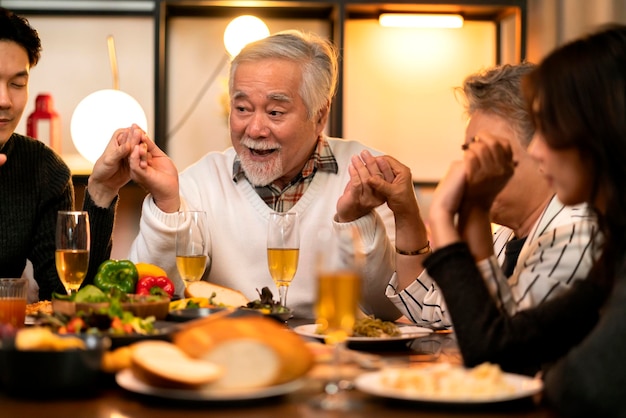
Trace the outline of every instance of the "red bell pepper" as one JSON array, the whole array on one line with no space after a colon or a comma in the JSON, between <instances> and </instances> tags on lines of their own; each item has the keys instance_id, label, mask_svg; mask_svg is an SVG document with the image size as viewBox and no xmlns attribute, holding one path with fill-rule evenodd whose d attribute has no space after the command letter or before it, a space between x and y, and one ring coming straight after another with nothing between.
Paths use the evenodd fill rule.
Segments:
<instances>
[{"instance_id":1,"label":"red bell pepper","mask_svg":"<svg viewBox=\"0 0 626 418\"><path fill-rule=\"evenodd\" d=\"M158 295L166 293L170 298L174 295L175 287L172 281L168 277L162 276L154 277L156 276L147 276L140 279L139 280L136 287L136 294L141 295Z\"/></svg>"}]
</instances>

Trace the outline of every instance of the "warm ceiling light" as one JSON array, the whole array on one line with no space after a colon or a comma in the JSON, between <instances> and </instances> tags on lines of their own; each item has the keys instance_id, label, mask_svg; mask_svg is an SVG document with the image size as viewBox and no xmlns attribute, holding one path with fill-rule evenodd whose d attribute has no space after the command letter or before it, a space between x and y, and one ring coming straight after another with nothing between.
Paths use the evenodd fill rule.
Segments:
<instances>
[{"instance_id":1,"label":"warm ceiling light","mask_svg":"<svg viewBox=\"0 0 626 418\"><path fill-rule=\"evenodd\" d=\"M420 14L398 13L384 13L379 16L379 25L386 27L402 27L425 28L459 28L463 26L463 16L456 14Z\"/></svg>"},{"instance_id":2,"label":"warm ceiling light","mask_svg":"<svg viewBox=\"0 0 626 418\"><path fill-rule=\"evenodd\" d=\"M225 47L231 57L236 56L245 45L251 42L267 37L269 34L269 30L264 21L254 16L248 15L243 15L232 20L227 26L224 32L224 41Z\"/></svg>"}]
</instances>

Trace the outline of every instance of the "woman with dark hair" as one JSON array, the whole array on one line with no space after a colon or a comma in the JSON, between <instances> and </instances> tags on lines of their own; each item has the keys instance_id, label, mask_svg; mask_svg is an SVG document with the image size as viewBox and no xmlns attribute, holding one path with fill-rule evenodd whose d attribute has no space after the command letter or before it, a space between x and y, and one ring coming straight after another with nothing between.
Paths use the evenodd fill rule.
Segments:
<instances>
[{"instance_id":1,"label":"woman with dark hair","mask_svg":"<svg viewBox=\"0 0 626 418\"><path fill-rule=\"evenodd\" d=\"M480 134L464 154L464 162L453 163L445 179L441 182L431 205L430 222L433 244L439 249L423 263L444 293L461 350L467 366L486 361L496 362L510 370L521 370L533 365L544 365L545 396L559 411L569 416L626 416L626 367L623 358L626 352L626 181L626 26L614 25L556 49L522 81L524 94L532 114L536 130L529 151L563 203L571 205L586 201L597 213L603 235L602 255L587 278L574 284L570 291L539 306L510 316L498 310L475 266L475 261L489 256L492 248L488 209L494 197L512 174L515 166L508 143L485 132ZM464 268L468 273L461 281L454 272Z\"/></svg>"},{"instance_id":2,"label":"woman with dark hair","mask_svg":"<svg viewBox=\"0 0 626 418\"><path fill-rule=\"evenodd\" d=\"M626 25L614 25L556 49L545 60L522 79L522 90L536 131L528 150L560 201L567 205L586 203L596 213L603 239L593 242L594 251L601 253L587 277L572 284L569 290L535 307L519 311L512 315L501 309L487 287L477 263L494 256L490 210L495 199L517 169L510 139L487 125L465 144L464 160L454 162L438 186L430 207L429 221L431 245L437 250L421 262L443 293L465 365L471 367L486 361L499 364L505 371L529 374L542 370L545 383L545 398L566 416L626 416L626 364L623 360L626 348ZM377 169L394 174L390 183L373 175L367 183L384 197L395 212L416 206L415 196L403 166L388 156L377 157ZM397 230L397 242L421 235L423 231L407 225ZM407 261L397 261L396 275L408 275Z\"/></svg>"}]
</instances>

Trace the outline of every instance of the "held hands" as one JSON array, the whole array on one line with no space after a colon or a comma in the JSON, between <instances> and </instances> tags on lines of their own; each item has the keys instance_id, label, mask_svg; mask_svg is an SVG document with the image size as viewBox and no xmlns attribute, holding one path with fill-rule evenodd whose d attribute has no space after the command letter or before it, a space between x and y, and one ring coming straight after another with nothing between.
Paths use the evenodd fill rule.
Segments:
<instances>
[{"instance_id":1,"label":"held hands","mask_svg":"<svg viewBox=\"0 0 626 418\"><path fill-rule=\"evenodd\" d=\"M512 175L516 164L513 160L512 151L509 140L492 136L487 133L483 133L479 136L475 136L471 142L465 146L464 156L466 179L466 190L464 198L467 204L479 206L483 209L489 210L496 196L506 184Z\"/></svg>"},{"instance_id":2,"label":"held hands","mask_svg":"<svg viewBox=\"0 0 626 418\"><path fill-rule=\"evenodd\" d=\"M386 173L383 175L373 175L368 178L368 184L378 195L382 196L387 203L388 207L392 210L396 219L406 216L419 216L419 207L415 195L412 175L410 169L391 156L384 155L376 158L376 163L381 173Z\"/></svg>"},{"instance_id":3,"label":"held hands","mask_svg":"<svg viewBox=\"0 0 626 418\"><path fill-rule=\"evenodd\" d=\"M120 188L124 186L130 179L130 171L128 158L134 146L140 143L142 139L146 134L135 124L130 127L116 130L113 135L104 152L96 162L88 181L88 191L95 204L101 207L108 207L117 195Z\"/></svg>"},{"instance_id":4,"label":"held hands","mask_svg":"<svg viewBox=\"0 0 626 418\"><path fill-rule=\"evenodd\" d=\"M438 248L461 240L461 236L455 224L455 216L463 212L464 217L474 209L488 217L489 210L495 198L512 175L515 165L512 156L512 151L508 140L491 136L487 134L482 134L464 147L464 156L463 161L456 161L451 164L447 173L438 185L431 203L429 217L433 241ZM466 224L458 227L464 230L468 228ZM489 245L491 252L493 246Z\"/></svg>"},{"instance_id":5,"label":"held hands","mask_svg":"<svg viewBox=\"0 0 626 418\"><path fill-rule=\"evenodd\" d=\"M342 222L351 222L365 215L375 208L385 202L385 197L374 189L369 182L372 177L379 177L388 181L392 181L394 176L389 167L379 167L375 158L366 149L358 155L353 156L349 168L350 180L346 187L342 196L338 199L337 206L337 221Z\"/></svg>"},{"instance_id":6,"label":"held hands","mask_svg":"<svg viewBox=\"0 0 626 418\"><path fill-rule=\"evenodd\" d=\"M178 172L174 164L169 157L150 140L147 135L144 135L139 143L135 144L129 157L130 173L132 180L146 189L152 196L155 203L162 211L170 213L178 211L180 203L178 176Z\"/></svg>"}]
</instances>

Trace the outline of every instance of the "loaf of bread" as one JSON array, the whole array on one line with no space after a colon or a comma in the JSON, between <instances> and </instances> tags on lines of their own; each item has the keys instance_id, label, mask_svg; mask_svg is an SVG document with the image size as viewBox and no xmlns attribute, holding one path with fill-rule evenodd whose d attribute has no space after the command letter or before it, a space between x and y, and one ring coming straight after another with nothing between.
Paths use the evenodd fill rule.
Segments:
<instances>
[{"instance_id":1,"label":"loaf of bread","mask_svg":"<svg viewBox=\"0 0 626 418\"><path fill-rule=\"evenodd\" d=\"M222 388L234 388L239 389L271 386L294 380L306 374L313 365L314 360L313 355L299 335L274 320L260 316L246 316L240 317L218 316L214 319L209 317L187 323L184 329L174 335L173 340L177 347L191 357L213 363L219 366L225 372L213 385Z\"/></svg>"},{"instance_id":2,"label":"loaf of bread","mask_svg":"<svg viewBox=\"0 0 626 418\"><path fill-rule=\"evenodd\" d=\"M132 345L131 352L131 369L137 378L153 386L169 388L196 388L214 382L223 374L223 370L214 363L192 358L187 355L175 345L167 341L155 340L145 340Z\"/></svg>"},{"instance_id":3,"label":"loaf of bread","mask_svg":"<svg viewBox=\"0 0 626 418\"><path fill-rule=\"evenodd\" d=\"M205 281L190 282L185 289L184 293L187 298L199 297L202 298L210 299L214 306L235 307L245 306L249 301L242 293L236 290Z\"/></svg>"}]
</instances>

